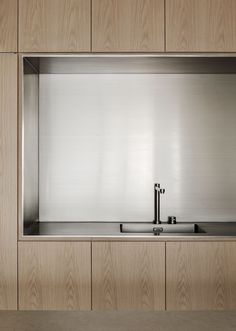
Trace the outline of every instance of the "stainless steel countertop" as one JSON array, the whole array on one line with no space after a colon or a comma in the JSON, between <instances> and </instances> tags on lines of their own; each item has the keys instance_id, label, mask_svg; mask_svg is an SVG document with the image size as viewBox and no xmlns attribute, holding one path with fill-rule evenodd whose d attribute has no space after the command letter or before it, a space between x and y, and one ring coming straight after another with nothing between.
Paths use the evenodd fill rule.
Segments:
<instances>
[{"instance_id":1,"label":"stainless steel countertop","mask_svg":"<svg viewBox=\"0 0 236 331\"><path fill-rule=\"evenodd\" d=\"M120 233L120 223L103 223L93 222L89 223L75 222L40 222L35 225L25 230L25 235L19 239L24 240L46 240L44 239L59 240L63 239L70 240L74 239L77 240L132 240L140 240L147 239L160 240L164 241L169 240L182 240L195 239L199 240L226 239L236 239L236 222L230 222L224 223L220 222L212 223L196 223L198 226L198 232L189 234L185 233L181 234L169 233L163 233L155 237L153 233Z\"/></svg>"}]
</instances>

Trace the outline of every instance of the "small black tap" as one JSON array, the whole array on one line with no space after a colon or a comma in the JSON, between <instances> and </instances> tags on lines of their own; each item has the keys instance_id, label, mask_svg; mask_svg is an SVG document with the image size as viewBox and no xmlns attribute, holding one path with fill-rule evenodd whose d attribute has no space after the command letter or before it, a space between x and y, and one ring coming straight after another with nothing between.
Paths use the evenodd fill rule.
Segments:
<instances>
[{"instance_id":1,"label":"small black tap","mask_svg":"<svg viewBox=\"0 0 236 331\"><path fill-rule=\"evenodd\" d=\"M160 215L160 195L165 193L165 189L161 188L159 183L155 183L154 186L154 218L153 223L156 224L161 224Z\"/></svg>"}]
</instances>

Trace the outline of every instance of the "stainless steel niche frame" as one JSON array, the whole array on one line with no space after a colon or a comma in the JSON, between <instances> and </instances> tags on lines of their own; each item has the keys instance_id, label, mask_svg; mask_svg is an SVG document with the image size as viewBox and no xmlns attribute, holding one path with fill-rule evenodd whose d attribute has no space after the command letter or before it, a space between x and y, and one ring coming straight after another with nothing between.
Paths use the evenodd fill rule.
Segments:
<instances>
[{"instance_id":1,"label":"stainless steel niche frame","mask_svg":"<svg viewBox=\"0 0 236 331\"><path fill-rule=\"evenodd\" d=\"M182 222L233 222L236 218L236 173L234 166L236 159L236 83L236 55L232 53L228 54L199 54L75 54L71 55L39 54L24 54L20 56L19 74L20 80L19 148L19 234L22 238L41 222L71 223L76 222L152 222L153 210L152 186L155 181L161 181L167 190L163 202L163 219L169 214L175 214Z\"/></svg>"}]
</instances>

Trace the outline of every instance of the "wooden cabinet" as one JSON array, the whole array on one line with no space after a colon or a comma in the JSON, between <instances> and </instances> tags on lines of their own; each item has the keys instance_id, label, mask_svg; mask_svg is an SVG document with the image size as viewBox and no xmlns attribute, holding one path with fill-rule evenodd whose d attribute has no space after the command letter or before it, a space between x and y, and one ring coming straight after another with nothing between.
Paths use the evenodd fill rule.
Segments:
<instances>
[{"instance_id":1,"label":"wooden cabinet","mask_svg":"<svg viewBox=\"0 0 236 331\"><path fill-rule=\"evenodd\" d=\"M77 52L90 51L90 47L91 41L90 37L91 13L91 1L87 0L19 0L19 49L23 52Z\"/></svg>"},{"instance_id":2,"label":"wooden cabinet","mask_svg":"<svg viewBox=\"0 0 236 331\"><path fill-rule=\"evenodd\" d=\"M19 308L21 310L91 310L91 244L84 242L19 242Z\"/></svg>"},{"instance_id":3,"label":"wooden cabinet","mask_svg":"<svg viewBox=\"0 0 236 331\"><path fill-rule=\"evenodd\" d=\"M19 51L25 52L153 52L236 52L236 0L92 0L19 0ZM0 7L0 51L17 51L17 0L2 0Z\"/></svg>"},{"instance_id":4,"label":"wooden cabinet","mask_svg":"<svg viewBox=\"0 0 236 331\"><path fill-rule=\"evenodd\" d=\"M164 0L93 0L92 13L92 50L95 52L149 52L164 51Z\"/></svg>"},{"instance_id":5,"label":"wooden cabinet","mask_svg":"<svg viewBox=\"0 0 236 331\"><path fill-rule=\"evenodd\" d=\"M166 304L167 310L225 310L236 309L236 242L172 242L167 244L166 259Z\"/></svg>"},{"instance_id":6,"label":"wooden cabinet","mask_svg":"<svg viewBox=\"0 0 236 331\"><path fill-rule=\"evenodd\" d=\"M17 0L1 0L0 3L0 52L16 52L17 50Z\"/></svg>"},{"instance_id":7,"label":"wooden cabinet","mask_svg":"<svg viewBox=\"0 0 236 331\"><path fill-rule=\"evenodd\" d=\"M93 242L91 255L91 243L81 242L19 242L18 264L19 274L19 310L26 310L166 310L227 310L236 309L236 242L113 242ZM8 278L5 284L11 285ZM14 309L14 305L5 307ZM13 277L9 272L8 276Z\"/></svg>"},{"instance_id":8,"label":"wooden cabinet","mask_svg":"<svg viewBox=\"0 0 236 331\"><path fill-rule=\"evenodd\" d=\"M17 308L17 56L13 54L0 54L0 309L7 310L13 310Z\"/></svg>"},{"instance_id":9,"label":"wooden cabinet","mask_svg":"<svg viewBox=\"0 0 236 331\"><path fill-rule=\"evenodd\" d=\"M165 310L165 243L137 242L98 242L92 244L92 310Z\"/></svg>"},{"instance_id":10,"label":"wooden cabinet","mask_svg":"<svg viewBox=\"0 0 236 331\"><path fill-rule=\"evenodd\" d=\"M166 0L166 50L169 52L236 52L236 0Z\"/></svg>"}]
</instances>

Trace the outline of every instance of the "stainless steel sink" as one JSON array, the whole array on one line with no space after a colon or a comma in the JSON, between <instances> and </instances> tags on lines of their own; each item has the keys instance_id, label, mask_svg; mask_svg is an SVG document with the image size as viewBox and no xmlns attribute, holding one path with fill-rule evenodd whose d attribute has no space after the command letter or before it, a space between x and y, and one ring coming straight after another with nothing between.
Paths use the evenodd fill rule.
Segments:
<instances>
[{"instance_id":1,"label":"stainless steel sink","mask_svg":"<svg viewBox=\"0 0 236 331\"><path fill-rule=\"evenodd\" d=\"M193 223L168 224L164 223L160 224L146 223L123 223L121 224L120 225L120 229L122 233L153 233L157 235L158 235L162 233L177 233L175 234L181 233L179 234L186 233L196 233L197 231L197 224Z\"/></svg>"}]
</instances>

